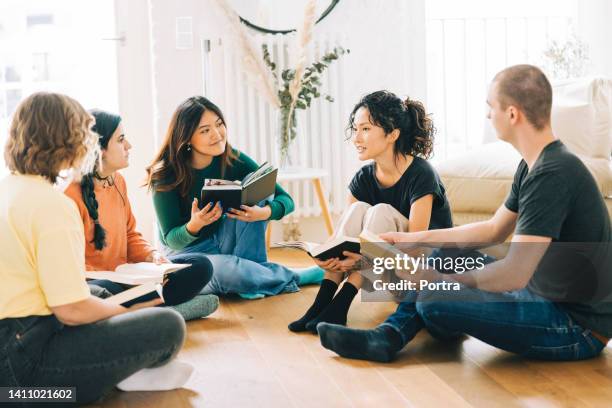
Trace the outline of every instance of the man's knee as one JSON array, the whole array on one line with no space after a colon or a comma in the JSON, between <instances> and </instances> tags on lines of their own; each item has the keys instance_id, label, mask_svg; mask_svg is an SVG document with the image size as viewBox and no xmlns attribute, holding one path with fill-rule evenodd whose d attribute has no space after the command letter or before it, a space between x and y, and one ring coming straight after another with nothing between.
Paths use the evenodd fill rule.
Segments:
<instances>
[{"instance_id":1,"label":"man's knee","mask_svg":"<svg viewBox=\"0 0 612 408\"><path fill-rule=\"evenodd\" d=\"M440 320L449 318L454 319L454 315L458 313L462 313L466 311L465 309L477 306L476 298L470 289L461 285L460 290L444 289L437 289L425 288L419 292L416 303L417 312L421 316L423 320Z\"/></svg>"},{"instance_id":2,"label":"man's knee","mask_svg":"<svg viewBox=\"0 0 612 408\"><path fill-rule=\"evenodd\" d=\"M455 339L461 336L461 332L457 330L458 328L453 324L456 319L452 317L453 304L454 302L438 290L426 290L420 291L416 304L416 311L423 321L429 333L435 338L442 341L447 341Z\"/></svg>"},{"instance_id":3,"label":"man's knee","mask_svg":"<svg viewBox=\"0 0 612 408\"><path fill-rule=\"evenodd\" d=\"M417 312L425 322L425 320L443 313L449 309L449 304L448 299L444 299L444 295L440 290L424 289L419 292L416 303Z\"/></svg>"}]
</instances>

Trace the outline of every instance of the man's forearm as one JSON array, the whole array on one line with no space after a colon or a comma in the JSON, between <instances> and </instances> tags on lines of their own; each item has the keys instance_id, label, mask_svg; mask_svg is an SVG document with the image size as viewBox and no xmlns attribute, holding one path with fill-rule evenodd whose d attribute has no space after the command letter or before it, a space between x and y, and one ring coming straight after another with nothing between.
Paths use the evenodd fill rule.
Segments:
<instances>
[{"instance_id":1,"label":"man's forearm","mask_svg":"<svg viewBox=\"0 0 612 408\"><path fill-rule=\"evenodd\" d=\"M497 237L491 224L487 221L473 223L446 229L422 231L411 234L415 242L432 243L440 244L443 246L456 246L455 243L491 243L495 241Z\"/></svg>"}]
</instances>

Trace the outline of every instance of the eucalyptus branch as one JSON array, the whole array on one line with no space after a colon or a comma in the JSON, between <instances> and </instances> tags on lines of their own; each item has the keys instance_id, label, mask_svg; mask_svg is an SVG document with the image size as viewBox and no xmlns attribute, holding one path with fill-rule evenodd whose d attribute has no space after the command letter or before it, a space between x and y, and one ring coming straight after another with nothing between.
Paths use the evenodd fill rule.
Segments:
<instances>
[{"instance_id":1,"label":"eucalyptus branch","mask_svg":"<svg viewBox=\"0 0 612 408\"><path fill-rule=\"evenodd\" d=\"M279 79L276 71L277 65L272 61L270 52L266 44L262 45L263 59L266 66L271 70L275 80L277 88L277 93L280 104L279 108L281 116L281 130L280 141L282 154L286 154L291 143L297 135L295 124L296 122L296 109L304 110L310 107L313 100L322 96L329 102L335 101L329 94L322 95L320 89L322 85L321 76L331 63L351 51L339 46L324 54L319 61L314 62L303 70L303 74L300 79L296 97L294 97L296 90L295 84L296 74L295 69L285 69L281 71Z\"/></svg>"}]
</instances>

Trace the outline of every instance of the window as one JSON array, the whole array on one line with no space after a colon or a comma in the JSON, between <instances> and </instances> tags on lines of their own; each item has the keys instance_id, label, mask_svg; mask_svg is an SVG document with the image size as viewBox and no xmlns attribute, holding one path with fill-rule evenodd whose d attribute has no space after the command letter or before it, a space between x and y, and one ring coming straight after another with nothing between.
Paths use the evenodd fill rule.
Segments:
<instances>
[{"instance_id":1,"label":"window","mask_svg":"<svg viewBox=\"0 0 612 408\"><path fill-rule=\"evenodd\" d=\"M486 96L489 82L498 71L510 65L526 63L542 66L546 64L544 53L554 40L562 43L569 40L574 32L577 7L576 0L516 0L512 2L494 2L483 0L466 0L459 2L451 0L426 0L427 22L427 77L428 109L434 113L434 121L438 129L436 145L436 157L441 158L451 157L486 142L484 138L486 122Z\"/></svg>"},{"instance_id":2,"label":"window","mask_svg":"<svg viewBox=\"0 0 612 408\"><path fill-rule=\"evenodd\" d=\"M103 41L103 38L114 37L115 27L113 0L93 0L86 2L75 2L71 0L56 0L52 2L43 2L35 0L3 0L0 4L0 146L4 147L11 115L21 100L33 92L48 91L64 93L78 100L86 109L97 107L114 111L118 109L117 71L115 41ZM0 175L4 175L7 171L1 153L0 158Z\"/></svg>"}]
</instances>

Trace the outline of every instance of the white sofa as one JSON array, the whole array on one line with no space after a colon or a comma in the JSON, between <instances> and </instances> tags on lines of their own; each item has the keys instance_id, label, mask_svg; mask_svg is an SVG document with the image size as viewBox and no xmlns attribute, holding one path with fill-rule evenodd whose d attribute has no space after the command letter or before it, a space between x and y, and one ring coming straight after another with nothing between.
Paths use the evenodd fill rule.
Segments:
<instances>
[{"instance_id":1,"label":"white sofa","mask_svg":"<svg viewBox=\"0 0 612 408\"><path fill-rule=\"evenodd\" d=\"M552 124L555 135L562 140L567 147L581 158L596 180L612 218L612 80L597 78L586 78L556 83L553 87L553 99ZM453 213L454 222L458 225L489 218L504 201L510 189L520 156L510 144L496 140L492 130L489 126L486 131L485 140L491 141L461 156L440 162L436 166L445 185Z\"/></svg>"}]
</instances>

